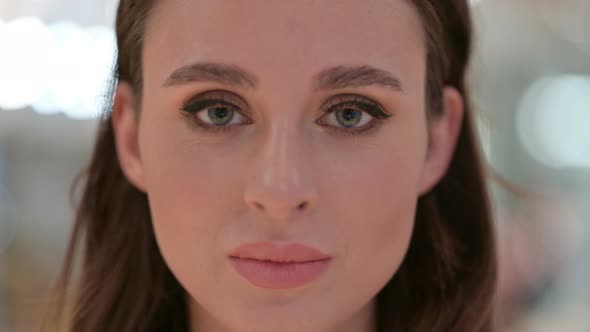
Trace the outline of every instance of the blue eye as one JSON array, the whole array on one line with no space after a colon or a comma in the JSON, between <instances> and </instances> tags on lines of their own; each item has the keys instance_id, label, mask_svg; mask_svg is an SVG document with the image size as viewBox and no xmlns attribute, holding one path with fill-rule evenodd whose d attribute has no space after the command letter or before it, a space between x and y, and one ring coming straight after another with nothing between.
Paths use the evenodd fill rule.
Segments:
<instances>
[{"instance_id":1,"label":"blue eye","mask_svg":"<svg viewBox=\"0 0 590 332\"><path fill-rule=\"evenodd\" d=\"M209 125L218 126L216 127L229 125L235 119L245 118L238 110L236 106L215 100L209 100L204 103L210 105L200 106L202 110L194 114L202 121ZM196 107L200 107L197 104Z\"/></svg>"},{"instance_id":2,"label":"blue eye","mask_svg":"<svg viewBox=\"0 0 590 332\"><path fill-rule=\"evenodd\" d=\"M376 103L365 97L352 94L338 96L321 106L326 115L319 119L315 123L324 127L332 134L353 136L363 134L369 134L374 131L382 124L384 120L392 116ZM248 116L243 115L243 109L229 100L237 99L236 103L245 104L238 96L234 97L232 93L212 91L192 99L181 109L187 117L189 124L196 129L212 133L226 133L234 129L234 127L253 123ZM322 119L331 117L335 115L335 121L325 123ZM205 98L205 94L222 93L214 98Z\"/></svg>"},{"instance_id":3,"label":"blue eye","mask_svg":"<svg viewBox=\"0 0 590 332\"><path fill-rule=\"evenodd\" d=\"M252 123L249 119L240 112L241 108L228 100L234 98L226 92L222 91L212 91L199 96L191 100L181 109L185 114L190 125L200 130L216 133L227 132L237 125L231 120L238 119L246 119L249 121L238 121L238 125L242 125ZM209 99L205 98L210 95L215 98Z\"/></svg>"},{"instance_id":4,"label":"blue eye","mask_svg":"<svg viewBox=\"0 0 590 332\"><path fill-rule=\"evenodd\" d=\"M384 109L376 103L365 97L359 95L349 94L335 97L330 103L322 105L322 109L329 114L323 117L329 117L335 116L336 123L329 123L329 126L325 126L326 123L315 121L320 125L324 126L331 132L338 135L342 134L350 136L358 135L362 134L367 135L378 129L384 122L384 120L392 116L392 115L384 111Z\"/></svg>"},{"instance_id":5,"label":"blue eye","mask_svg":"<svg viewBox=\"0 0 590 332\"><path fill-rule=\"evenodd\" d=\"M359 123L361 122L364 113L360 111L358 111L352 108L347 108L342 110L342 112L338 111L335 112L336 115L339 122L344 124L344 127L349 128L353 127Z\"/></svg>"}]
</instances>

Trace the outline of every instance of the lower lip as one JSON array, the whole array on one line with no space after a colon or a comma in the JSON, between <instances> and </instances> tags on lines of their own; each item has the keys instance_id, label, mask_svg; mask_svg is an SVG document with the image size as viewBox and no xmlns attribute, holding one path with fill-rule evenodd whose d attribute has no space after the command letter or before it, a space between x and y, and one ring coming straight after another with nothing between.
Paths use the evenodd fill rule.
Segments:
<instances>
[{"instance_id":1,"label":"lower lip","mask_svg":"<svg viewBox=\"0 0 590 332\"><path fill-rule=\"evenodd\" d=\"M235 257L230 257L230 261L237 272L255 286L266 288L279 289L294 288L302 286L316 279L329 267L330 259L321 260L309 262L293 263L281 263L269 261L263 261L251 259L243 259Z\"/></svg>"}]
</instances>

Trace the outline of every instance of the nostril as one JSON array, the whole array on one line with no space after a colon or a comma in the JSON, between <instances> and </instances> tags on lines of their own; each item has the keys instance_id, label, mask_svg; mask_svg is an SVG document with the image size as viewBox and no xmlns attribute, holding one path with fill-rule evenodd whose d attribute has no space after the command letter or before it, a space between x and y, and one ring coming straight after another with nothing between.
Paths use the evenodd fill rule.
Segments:
<instances>
[{"instance_id":1,"label":"nostril","mask_svg":"<svg viewBox=\"0 0 590 332\"><path fill-rule=\"evenodd\" d=\"M263 212L265 211L265 209L264 205L258 202L253 202L254 206L259 210ZM307 201L299 204L298 205L296 208L297 210L301 211L305 209L308 205L308 203Z\"/></svg>"},{"instance_id":2,"label":"nostril","mask_svg":"<svg viewBox=\"0 0 590 332\"><path fill-rule=\"evenodd\" d=\"M256 202L254 203L257 208L262 211L264 211L264 208L260 203Z\"/></svg>"},{"instance_id":3,"label":"nostril","mask_svg":"<svg viewBox=\"0 0 590 332\"><path fill-rule=\"evenodd\" d=\"M303 210L307 205L307 202L302 202L304 203L299 204L298 208L299 210Z\"/></svg>"}]
</instances>

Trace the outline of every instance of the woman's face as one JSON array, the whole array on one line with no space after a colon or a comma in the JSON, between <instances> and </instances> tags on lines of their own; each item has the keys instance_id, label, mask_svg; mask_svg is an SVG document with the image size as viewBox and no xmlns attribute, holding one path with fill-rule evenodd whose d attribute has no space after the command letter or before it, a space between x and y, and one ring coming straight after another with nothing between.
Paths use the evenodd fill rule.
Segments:
<instances>
[{"instance_id":1,"label":"woman's face","mask_svg":"<svg viewBox=\"0 0 590 332\"><path fill-rule=\"evenodd\" d=\"M148 195L157 242L167 265L189 294L194 331L359 331L368 328L375 296L393 276L405 256L412 233L417 200L442 174L444 166L430 168L428 133L425 109L426 50L420 18L409 3L399 0L262 1L216 0L184 1L159 1L146 26L143 54L143 90L138 127L131 119L131 94L124 83L119 87L115 110L119 155L128 178ZM296 271L285 273L278 267L260 270L260 264L251 269L243 258L241 267L253 276L248 279L238 272L229 256L238 246L255 242L282 244L299 243L318 249L330 257L322 272L305 282L310 262L292 265ZM208 131L199 125L229 129L225 131Z\"/></svg>"}]
</instances>

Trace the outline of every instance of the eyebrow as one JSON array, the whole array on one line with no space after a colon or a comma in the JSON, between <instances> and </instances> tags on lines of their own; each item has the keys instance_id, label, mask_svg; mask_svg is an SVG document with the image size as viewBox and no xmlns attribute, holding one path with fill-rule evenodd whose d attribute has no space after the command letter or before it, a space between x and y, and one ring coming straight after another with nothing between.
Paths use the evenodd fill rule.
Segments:
<instances>
[{"instance_id":1,"label":"eyebrow","mask_svg":"<svg viewBox=\"0 0 590 332\"><path fill-rule=\"evenodd\" d=\"M395 91L403 91L402 85L400 79L388 71L368 65L360 65L356 66L352 65L340 65L325 69L314 75L313 80L314 90L326 90L341 89L349 87L379 86L389 88ZM197 62L177 69L167 78L163 86L168 87L185 84L193 82L202 82L211 81L238 88L248 88L253 89L257 87L259 80L255 75L238 66L228 64L209 62Z\"/></svg>"}]
</instances>

